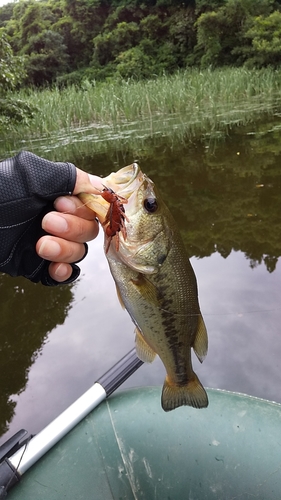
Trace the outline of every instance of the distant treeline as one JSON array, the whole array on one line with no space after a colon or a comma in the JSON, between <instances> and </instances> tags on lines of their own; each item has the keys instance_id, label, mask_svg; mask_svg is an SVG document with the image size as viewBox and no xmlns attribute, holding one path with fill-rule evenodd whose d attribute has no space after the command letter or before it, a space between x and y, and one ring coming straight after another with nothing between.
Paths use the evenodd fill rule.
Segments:
<instances>
[{"instance_id":1,"label":"distant treeline","mask_svg":"<svg viewBox=\"0 0 281 500\"><path fill-rule=\"evenodd\" d=\"M60 85L79 84L84 80L101 80L119 77L124 78L150 78L164 73L172 73L177 69L195 66L203 68L229 65L234 66L261 67L266 66L279 67L281 59L281 0L96 0L21 0L15 3L9 3L0 8L0 32L12 49L13 56L24 56L24 65L26 74L25 83L39 86L55 82Z\"/></svg>"}]
</instances>

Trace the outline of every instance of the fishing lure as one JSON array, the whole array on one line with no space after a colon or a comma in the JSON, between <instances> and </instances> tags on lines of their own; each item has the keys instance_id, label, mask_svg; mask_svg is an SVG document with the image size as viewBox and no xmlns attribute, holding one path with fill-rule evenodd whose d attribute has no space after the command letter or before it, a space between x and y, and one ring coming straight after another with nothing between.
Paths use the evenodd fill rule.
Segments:
<instances>
[{"instance_id":1,"label":"fishing lure","mask_svg":"<svg viewBox=\"0 0 281 500\"><path fill-rule=\"evenodd\" d=\"M107 253L113 236L116 236L116 250L119 251L119 232L121 231L124 239L126 239L127 233L126 234L125 220L128 221L128 219L125 214L125 210L123 205L129 201L127 199L117 195L111 188L105 186L100 195L110 204L105 219L102 225L106 226L105 231L106 235L108 236L108 240L105 252Z\"/></svg>"}]
</instances>

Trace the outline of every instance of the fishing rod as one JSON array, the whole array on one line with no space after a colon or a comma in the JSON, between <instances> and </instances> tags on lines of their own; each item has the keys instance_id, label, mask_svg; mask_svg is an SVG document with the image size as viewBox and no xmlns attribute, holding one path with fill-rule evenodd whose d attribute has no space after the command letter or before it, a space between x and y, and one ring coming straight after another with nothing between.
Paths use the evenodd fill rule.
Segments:
<instances>
[{"instance_id":1,"label":"fishing rod","mask_svg":"<svg viewBox=\"0 0 281 500\"><path fill-rule=\"evenodd\" d=\"M22 475L94 409L104 400L108 397L134 373L143 363L137 356L135 348L133 348L109 370L95 382L95 384L41 431L37 435L26 438L28 432L23 429L19 431L4 443L0 448L0 499L4 498L11 487L20 481Z\"/></svg>"}]
</instances>

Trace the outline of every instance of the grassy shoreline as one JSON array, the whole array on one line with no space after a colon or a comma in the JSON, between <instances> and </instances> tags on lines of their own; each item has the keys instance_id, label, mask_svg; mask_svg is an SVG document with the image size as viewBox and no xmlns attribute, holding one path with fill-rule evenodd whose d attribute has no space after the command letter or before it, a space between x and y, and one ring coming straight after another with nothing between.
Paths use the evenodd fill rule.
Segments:
<instances>
[{"instance_id":1,"label":"grassy shoreline","mask_svg":"<svg viewBox=\"0 0 281 500\"><path fill-rule=\"evenodd\" d=\"M196 69L182 71L170 76L163 76L156 79L138 82L132 81L120 81L104 83L86 82L82 89L71 87L61 90L54 88L41 91L22 91L17 94L17 98L24 98L38 109L32 121L28 126L20 125L2 135L2 143L11 140L15 144L23 138L31 140L50 137L59 133L69 134L78 129L81 130L80 141L83 137L83 129L93 129L99 138L108 133L109 129L117 135L121 130L133 128L136 136L147 136L163 132L168 135L177 129L177 133L192 137L202 134L211 134L234 125L245 124L256 119L263 113L271 113L280 108L281 96L281 70L275 71L270 69L256 70L249 70L242 68L225 68L221 69L200 71Z\"/></svg>"}]
</instances>

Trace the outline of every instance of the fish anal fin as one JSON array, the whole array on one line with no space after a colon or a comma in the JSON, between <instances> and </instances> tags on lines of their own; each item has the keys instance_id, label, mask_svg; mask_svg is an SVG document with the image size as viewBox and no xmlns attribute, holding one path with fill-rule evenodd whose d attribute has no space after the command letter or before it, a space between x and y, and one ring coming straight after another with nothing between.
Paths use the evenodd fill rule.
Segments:
<instances>
[{"instance_id":1,"label":"fish anal fin","mask_svg":"<svg viewBox=\"0 0 281 500\"><path fill-rule=\"evenodd\" d=\"M208 339L206 327L203 319L201 313L198 318L198 325L196 334L195 339L192 345L192 346L197 357L201 363L202 363L205 358L207 354L208 348Z\"/></svg>"},{"instance_id":2,"label":"fish anal fin","mask_svg":"<svg viewBox=\"0 0 281 500\"><path fill-rule=\"evenodd\" d=\"M155 359L156 355L155 351L152 349L146 341L142 334L136 326L135 332L136 336L135 338L136 348L136 352L138 357L141 361L151 363Z\"/></svg>"},{"instance_id":3,"label":"fish anal fin","mask_svg":"<svg viewBox=\"0 0 281 500\"><path fill-rule=\"evenodd\" d=\"M166 378L163 386L161 402L163 410L167 412L184 405L191 406L195 408L204 408L208 406L208 397L206 392L204 388L196 375L193 371L192 379L185 385L181 387L171 383L168 376Z\"/></svg>"}]
</instances>

